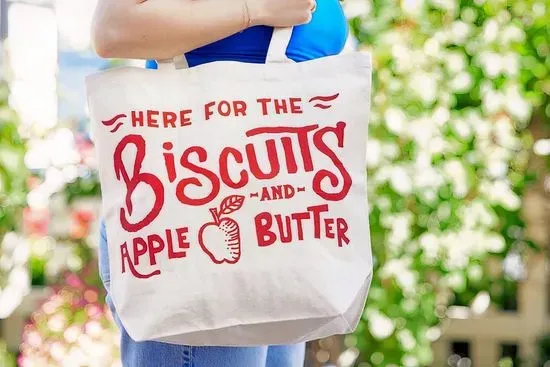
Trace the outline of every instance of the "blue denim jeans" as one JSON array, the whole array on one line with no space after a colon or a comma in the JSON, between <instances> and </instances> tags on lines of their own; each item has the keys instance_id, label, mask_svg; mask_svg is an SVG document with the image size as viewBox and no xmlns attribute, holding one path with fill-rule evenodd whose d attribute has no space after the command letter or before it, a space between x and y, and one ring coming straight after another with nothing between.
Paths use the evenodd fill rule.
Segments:
<instances>
[{"instance_id":1,"label":"blue denim jeans","mask_svg":"<svg viewBox=\"0 0 550 367\"><path fill-rule=\"evenodd\" d=\"M277 346L240 347L221 347L213 346L201 347L178 345L150 341L136 342L127 334L117 315L114 305L109 296L109 290L110 276L107 241L104 223L102 221L101 228L99 259L100 276L107 291L107 302L112 312L114 318L121 332L121 358L124 367L303 367L305 356L305 344Z\"/></svg>"}]
</instances>

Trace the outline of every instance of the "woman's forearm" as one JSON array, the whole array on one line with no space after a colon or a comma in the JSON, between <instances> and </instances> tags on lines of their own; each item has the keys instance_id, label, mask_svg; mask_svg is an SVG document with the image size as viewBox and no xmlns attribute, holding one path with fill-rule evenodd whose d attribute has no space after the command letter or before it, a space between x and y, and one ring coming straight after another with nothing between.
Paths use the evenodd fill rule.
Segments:
<instances>
[{"instance_id":1,"label":"woman's forearm","mask_svg":"<svg viewBox=\"0 0 550 367\"><path fill-rule=\"evenodd\" d=\"M170 59L191 50L226 37L242 30L249 25L249 14L244 0L148 0L140 3L135 0L100 0L94 16L93 35L94 44L96 51L100 56L110 58L153 59Z\"/></svg>"}]
</instances>

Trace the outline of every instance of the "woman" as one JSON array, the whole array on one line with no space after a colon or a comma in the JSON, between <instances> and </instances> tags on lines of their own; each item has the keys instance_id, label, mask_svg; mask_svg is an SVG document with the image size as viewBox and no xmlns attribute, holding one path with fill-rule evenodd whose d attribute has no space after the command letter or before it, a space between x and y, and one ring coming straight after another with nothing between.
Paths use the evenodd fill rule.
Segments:
<instances>
[{"instance_id":1,"label":"woman","mask_svg":"<svg viewBox=\"0 0 550 367\"><path fill-rule=\"evenodd\" d=\"M156 60L166 60L184 54L190 67L208 62L224 60L258 63L264 63L274 27L295 26L287 52L288 57L298 62L341 53L347 38L347 24L338 0L320 0L317 5L314 0L99 0L94 19L93 35L96 51L101 57L147 59L147 67L156 69ZM156 342L135 342L127 334L116 315L116 310L107 295L108 302L122 332L121 348L123 365L130 367L265 367L303 367L305 350L304 344L283 346L235 347L195 347L174 345ZM100 269L105 288L109 289L109 271L106 232L102 223L100 250Z\"/></svg>"}]
</instances>

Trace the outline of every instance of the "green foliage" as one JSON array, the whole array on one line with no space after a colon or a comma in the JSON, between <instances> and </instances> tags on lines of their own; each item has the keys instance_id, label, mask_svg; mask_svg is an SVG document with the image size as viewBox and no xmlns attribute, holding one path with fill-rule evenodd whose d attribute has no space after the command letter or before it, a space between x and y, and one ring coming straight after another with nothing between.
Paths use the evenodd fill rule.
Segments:
<instances>
[{"instance_id":1,"label":"green foliage","mask_svg":"<svg viewBox=\"0 0 550 367\"><path fill-rule=\"evenodd\" d=\"M16 367L16 362L15 358L12 354L8 352L6 345L2 342L0 342L0 367Z\"/></svg>"},{"instance_id":2,"label":"green foliage","mask_svg":"<svg viewBox=\"0 0 550 367\"><path fill-rule=\"evenodd\" d=\"M524 224L520 216L521 195L532 178L525 172L532 142L526 129L536 108L547 103L548 57L547 40L540 39L548 27L548 22L537 18L548 13L532 11L549 6L542 1L517 1L512 8L507 1L460 1L447 0L405 1L368 1L367 9L351 19L350 24L362 47L372 52L374 68L372 110L368 151L370 212L375 275L364 315L355 335L346 338L346 346L360 348L360 360L374 366L426 366L432 362L430 343L440 336L439 324L450 304L470 304L480 290L488 290L493 302L508 309L520 271L503 272L500 265L503 259L520 258L537 246L524 238ZM365 4L358 0L350 6Z\"/></svg>"},{"instance_id":3,"label":"green foliage","mask_svg":"<svg viewBox=\"0 0 550 367\"><path fill-rule=\"evenodd\" d=\"M549 1L523 0L521 1L515 1L511 7L512 14L517 17L525 32L526 36L525 42L517 46L517 52L521 54L521 81L525 86L526 92L535 107L540 109L540 112L546 116L548 123L550 123L550 12L550 5Z\"/></svg>"},{"instance_id":4,"label":"green foliage","mask_svg":"<svg viewBox=\"0 0 550 367\"><path fill-rule=\"evenodd\" d=\"M95 197L100 197L101 191L98 175L96 170L87 177L79 177L73 182L68 183L65 187L64 191L67 199L68 204L71 204L75 200L80 198Z\"/></svg>"},{"instance_id":5,"label":"green foliage","mask_svg":"<svg viewBox=\"0 0 550 367\"><path fill-rule=\"evenodd\" d=\"M534 105L536 114L546 121L547 128L545 134L546 138L550 138L550 1L524 0L513 2L512 11L522 21L526 35L526 39L524 43L518 47L518 51L522 55L521 60L522 66L521 70L522 82L525 86L527 96ZM550 154L547 153L547 166L550 171Z\"/></svg>"},{"instance_id":6,"label":"green foliage","mask_svg":"<svg viewBox=\"0 0 550 367\"><path fill-rule=\"evenodd\" d=\"M6 83L2 81L0 84L0 240L6 232L15 230L21 215L21 209L25 206L27 189L26 183L28 176L28 172L24 164L25 144L18 133L18 121L16 113L8 106L9 89Z\"/></svg>"},{"instance_id":7,"label":"green foliage","mask_svg":"<svg viewBox=\"0 0 550 367\"><path fill-rule=\"evenodd\" d=\"M22 210L26 204L27 184L28 172L24 164L25 144L18 132L18 121L16 113L8 105L9 90L7 85L4 81L0 81L0 261L0 294L7 289L11 290L10 297L10 305L3 305L0 315L0 319L9 316L29 290L25 285L28 281L28 272L26 266L26 245L20 236L15 234L15 230L19 228ZM4 363L9 366L8 358L0 350L0 364Z\"/></svg>"}]
</instances>

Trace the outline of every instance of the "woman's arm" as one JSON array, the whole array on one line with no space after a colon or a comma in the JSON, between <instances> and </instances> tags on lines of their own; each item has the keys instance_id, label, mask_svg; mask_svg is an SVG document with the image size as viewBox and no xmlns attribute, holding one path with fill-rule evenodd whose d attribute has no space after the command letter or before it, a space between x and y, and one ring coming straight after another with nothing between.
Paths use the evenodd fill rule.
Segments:
<instances>
[{"instance_id":1,"label":"woman's arm","mask_svg":"<svg viewBox=\"0 0 550 367\"><path fill-rule=\"evenodd\" d=\"M93 38L96 51L100 56L108 58L157 59L170 59L186 52L234 34L252 25L292 26L309 22L311 18L311 10L314 6L314 0L99 0L94 16L93 29Z\"/></svg>"}]
</instances>

